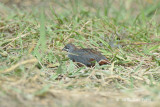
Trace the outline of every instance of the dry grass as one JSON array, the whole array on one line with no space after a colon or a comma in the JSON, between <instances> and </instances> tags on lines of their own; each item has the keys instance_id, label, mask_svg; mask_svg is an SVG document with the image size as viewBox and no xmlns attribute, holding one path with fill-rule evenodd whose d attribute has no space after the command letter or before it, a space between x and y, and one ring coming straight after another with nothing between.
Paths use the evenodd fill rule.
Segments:
<instances>
[{"instance_id":1,"label":"dry grass","mask_svg":"<svg viewBox=\"0 0 160 107\"><path fill-rule=\"evenodd\" d=\"M145 0L140 2L132 0L124 1L100 0L86 0L88 1L66 0L45 1L37 0L25 2L17 0L2 0L0 4L0 107L10 107L11 105L14 107L51 107L56 106L61 107L68 107L109 106L132 106L152 106L159 107L160 93L160 53L159 10L160 4L155 0ZM111 60L112 63L104 66L96 66L92 68L82 67L84 68L77 68L75 63L67 59L66 53L60 50L68 43L71 42L80 47L89 47L94 48L100 51Z\"/></svg>"}]
</instances>

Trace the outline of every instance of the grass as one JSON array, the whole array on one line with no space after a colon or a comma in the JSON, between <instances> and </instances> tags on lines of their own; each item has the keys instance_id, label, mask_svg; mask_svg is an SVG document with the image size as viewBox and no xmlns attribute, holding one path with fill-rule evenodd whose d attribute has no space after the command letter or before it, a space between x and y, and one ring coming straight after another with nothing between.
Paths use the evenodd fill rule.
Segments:
<instances>
[{"instance_id":1,"label":"grass","mask_svg":"<svg viewBox=\"0 0 160 107\"><path fill-rule=\"evenodd\" d=\"M131 0L122 0L118 1L106 0L89 0L85 1L73 0L63 1L65 0L44 1L38 2L37 0L25 2L12 1L12 3L2 0L0 4L0 105L8 107L12 105L16 107L29 106L37 107L42 106L64 106L68 107L97 106L134 106L135 103L138 106L159 106L160 94L160 42L159 11L160 3L156 0L145 0L141 1ZM94 48L101 52L113 63L101 66L97 65L92 68L83 67L78 69L74 63L68 59L66 53L61 51L65 44L70 42L74 43L76 46L84 48Z\"/></svg>"}]
</instances>

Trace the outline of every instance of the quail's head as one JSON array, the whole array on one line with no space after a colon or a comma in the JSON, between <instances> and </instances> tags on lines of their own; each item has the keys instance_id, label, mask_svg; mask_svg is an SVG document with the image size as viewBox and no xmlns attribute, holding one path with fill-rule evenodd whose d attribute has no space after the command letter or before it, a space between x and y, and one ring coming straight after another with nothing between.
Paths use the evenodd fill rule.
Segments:
<instances>
[{"instance_id":1,"label":"quail's head","mask_svg":"<svg viewBox=\"0 0 160 107\"><path fill-rule=\"evenodd\" d=\"M64 50L62 51L73 52L76 48L76 46L70 43L66 45L65 46L62 50Z\"/></svg>"}]
</instances>

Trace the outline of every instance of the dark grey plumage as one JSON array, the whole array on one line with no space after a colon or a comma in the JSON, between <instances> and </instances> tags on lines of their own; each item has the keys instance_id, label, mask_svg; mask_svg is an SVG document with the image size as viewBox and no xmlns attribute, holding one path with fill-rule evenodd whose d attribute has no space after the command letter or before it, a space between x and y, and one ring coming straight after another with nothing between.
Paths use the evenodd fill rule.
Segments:
<instances>
[{"instance_id":1,"label":"dark grey plumage","mask_svg":"<svg viewBox=\"0 0 160 107\"><path fill-rule=\"evenodd\" d=\"M74 45L70 43L71 44L67 44L62 50L66 51L68 52L68 56L71 60L75 62L79 62L89 67L92 66L96 65L95 64L95 61L98 62L102 61L100 60L105 60L106 62L108 61L109 63L108 59L99 52L95 50L89 48L79 49Z\"/></svg>"}]
</instances>

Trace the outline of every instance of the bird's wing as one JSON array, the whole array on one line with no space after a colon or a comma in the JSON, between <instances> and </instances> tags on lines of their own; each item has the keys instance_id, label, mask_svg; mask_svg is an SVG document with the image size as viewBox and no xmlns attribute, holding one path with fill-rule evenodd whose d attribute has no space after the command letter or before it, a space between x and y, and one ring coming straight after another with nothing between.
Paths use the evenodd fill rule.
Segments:
<instances>
[{"instance_id":1,"label":"bird's wing","mask_svg":"<svg viewBox=\"0 0 160 107\"><path fill-rule=\"evenodd\" d=\"M76 54L79 54L77 55L83 57L83 59L85 59L89 61L92 60L96 60L97 62L102 59L105 59L103 55L99 52L95 50L88 48L84 48L86 49L80 49L76 51Z\"/></svg>"},{"instance_id":2,"label":"bird's wing","mask_svg":"<svg viewBox=\"0 0 160 107\"><path fill-rule=\"evenodd\" d=\"M76 62L79 62L84 64L88 66L92 66L95 64L95 60L96 61L102 65L106 63L105 59L106 60L109 60L99 52L95 50L88 48L90 49L84 48L86 49L79 49L74 51L73 54L69 54L70 59Z\"/></svg>"},{"instance_id":3,"label":"bird's wing","mask_svg":"<svg viewBox=\"0 0 160 107\"><path fill-rule=\"evenodd\" d=\"M97 55L101 55L101 53L93 49L89 48L83 48L85 49L81 49L77 50L78 53L84 55L89 55L87 54L92 55L90 54L94 55L92 54Z\"/></svg>"}]
</instances>

